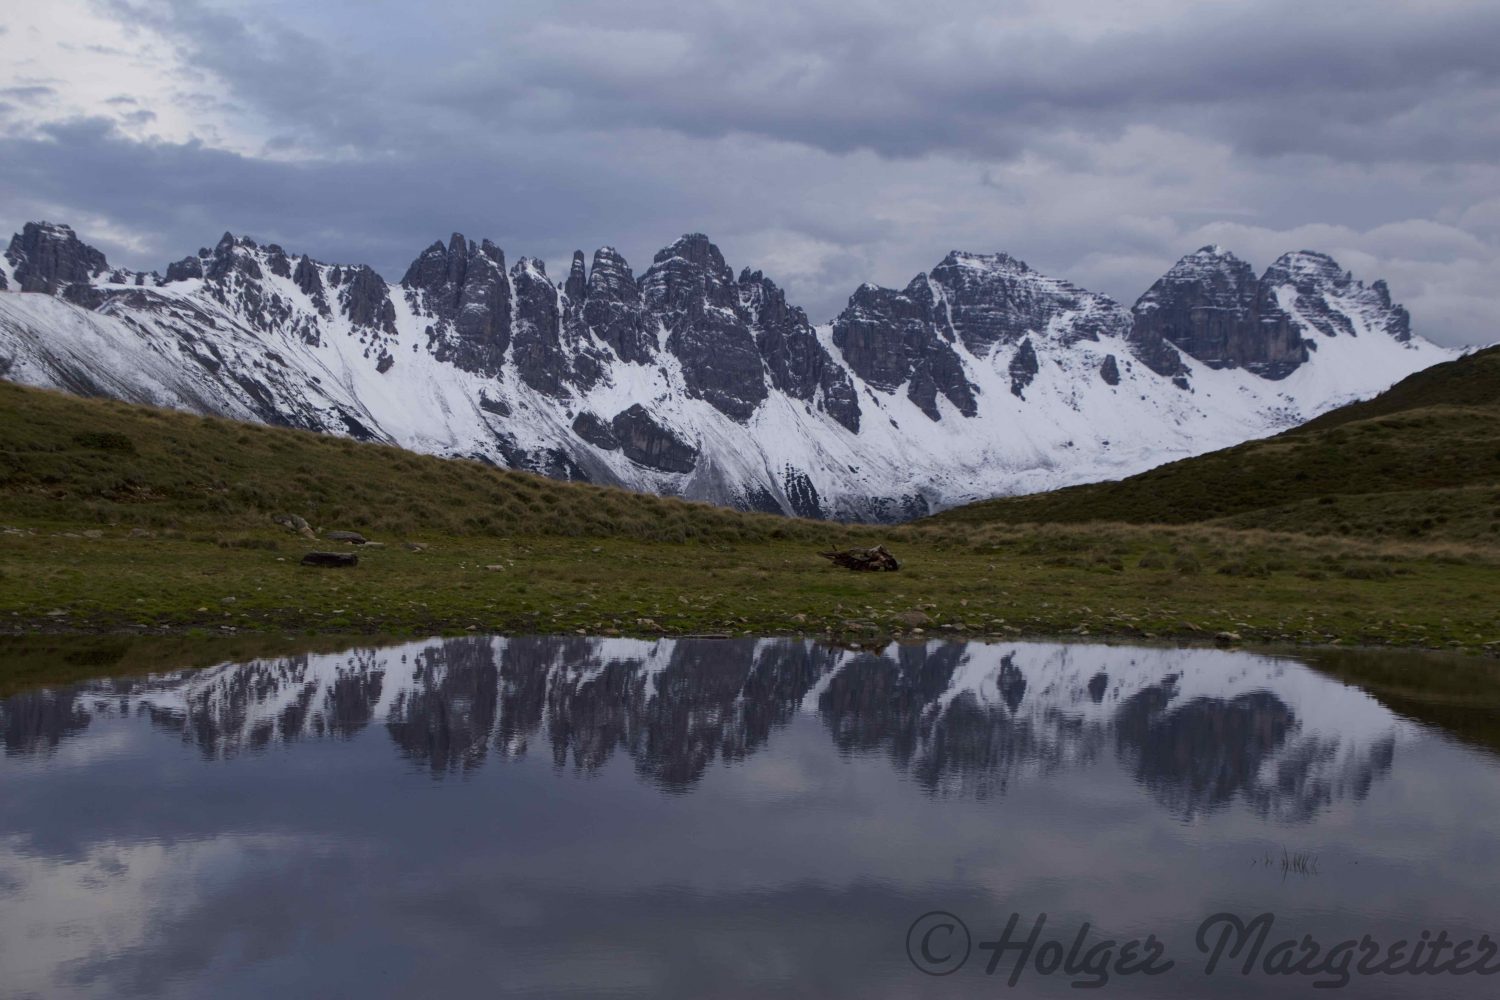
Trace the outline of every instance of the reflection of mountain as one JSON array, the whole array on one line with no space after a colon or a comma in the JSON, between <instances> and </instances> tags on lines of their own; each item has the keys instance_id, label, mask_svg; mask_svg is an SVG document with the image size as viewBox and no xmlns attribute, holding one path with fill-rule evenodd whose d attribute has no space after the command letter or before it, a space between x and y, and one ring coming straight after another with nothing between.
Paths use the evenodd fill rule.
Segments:
<instances>
[{"instance_id":1,"label":"reflection of mountain","mask_svg":"<svg viewBox=\"0 0 1500 1000\"><path fill-rule=\"evenodd\" d=\"M409 686L402 686L387 709L386 729L403 755L428 766L435 775L477 767L483 762L496 716L498 684L490 642L480 639L458 639L431 645L415 656Z\"/></svg>"},{"instance_id":2,"label":"reflection of mountain","mask_svg":"<svg viewBox=\"0 0 1500 1000\"><path fill-rule=\"evenodd\" d=\"M56 749L65 738L81 732L90 724L91 716L80 704L79 690L74 689L28 691L0 702L0 744L6 755L21 755L47 752Z\"/></svg>"},{"instance_id":3,"label":"reflection of mountain","mask_svg":"<svg viewBox=\"0 0 1500 1000\"><path fill-rule=\"evenodd\" d=\"M546 744L555 764L592 772L622 752L642 777L665 790L690 790L716 761L737 761L766 745L773 731L801 711L816 711L841 753L883 753L930 792L983 797L1002 794L1017 780L1095 764L1110 755L1168 811L1187 819L1240 800L1260 813L1304 820L1335 800L1365 797L1374 781L1392 767L1401 725L1373 699L1290 662L1240 653L1027 643L1002 646L940 642L894 645L881 652L851 652L798 639L644 641L553 637L440 639L391 649L269 660L22 695L0 703L0 742L10 754L46 753L89 726L94 710L141 714L212 759L307 738L350 737L379 722L401 755L437 777L475 769L491 754L509 760Z\"/></svg>"},{"instance_id":4,"label":"reflection of mountain","mask_svg":"<svg viewBox=\"0 0 1500 1000\"><path fill-rule=\"evenodd\" d=\"M352 737L371 721L383 688L384 656L367 651L330 657L304 656L253 661L201 671L189 671L145 681L127 680L108 685L107 693L122 699L133 699L156 726L177 733L209 758L232 756L243 750L256 750L310 736Z\"/></svg>"},{"instance_id":5,"label":"reflection of mountain","mask_svg":"<svg viewBox=\"0 0 1500 1000\"><path fill-rule=\"evenodd\" d=\"M1171 811L1188 816L1229 802L1255 786L1263 767L1284 744L1295 723L1289 707L1269 691L1254 691L1227 699L1199 697L1183 704L1174 697L1174 677L1131 695L1121 706L1115 717L1115 734L1119 755L1131 765L1135 778L1153 792Z\"/></svg>"}]
</instances>

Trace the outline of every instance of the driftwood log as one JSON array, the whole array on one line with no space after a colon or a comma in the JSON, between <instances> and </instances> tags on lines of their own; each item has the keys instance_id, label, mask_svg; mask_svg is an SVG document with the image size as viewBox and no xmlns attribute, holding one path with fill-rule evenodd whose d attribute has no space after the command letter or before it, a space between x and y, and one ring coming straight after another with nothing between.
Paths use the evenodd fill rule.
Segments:
<instances>
[{"instance_id":1,"label":"driftwood log","mask_svg":"<svg viewBox=\"0 0 1500 1000\"><path fill-rule=\"evenodd\" d=\"M871 548L858 548L819 553L819 555L830 560L834 565L855 571L899 571L900 563L884 546L878 545Z\"/></svg>"},{"instance_id":2,"label":"driftwood log","mask_svg":"<svg viewBox=\"0 0 1500 1000\"><path fill-rule=\"evenodd\" d=\"M314 551L306 554L301 560L302 565L334 568L353 567L358 566L358 556L352 553Z\"/></svg>"}]
</instances>

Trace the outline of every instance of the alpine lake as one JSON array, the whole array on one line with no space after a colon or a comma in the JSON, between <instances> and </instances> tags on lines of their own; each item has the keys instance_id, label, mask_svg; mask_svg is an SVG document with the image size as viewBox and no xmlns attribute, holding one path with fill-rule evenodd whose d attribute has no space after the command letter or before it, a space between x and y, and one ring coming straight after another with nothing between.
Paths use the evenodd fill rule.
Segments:
<instances>
[{"instance_id":1,"label":"alpine lake","mask_svg":"<svg viewBox=\"0 0 1500 1000\"><path fill-rule=\"evenodd\" d=\"M1500 662L1434 654L931 640L852 650L805 639L657 639L466 636L237 659L191 670L173 664L114 675L107 657L57 683L8 692L0 708L0 997L1041 997L1095 995L1130 997L1479 997L1500 995Z\"/></svg>"}]
</instances>

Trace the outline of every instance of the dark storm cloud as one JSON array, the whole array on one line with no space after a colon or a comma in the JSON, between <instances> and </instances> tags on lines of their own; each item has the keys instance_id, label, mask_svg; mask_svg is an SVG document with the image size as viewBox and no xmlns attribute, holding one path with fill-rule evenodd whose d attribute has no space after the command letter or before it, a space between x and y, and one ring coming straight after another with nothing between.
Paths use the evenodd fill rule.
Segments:
<instances>
[{"instance_id":1,"label":"dark storm cloud","mask_svg":"<svg viewBox=\"0 0 1500 1000\"><path fill-rule=\"evenodd\" d=\"M681 230L709 231L735 263L766 268L817 320L830 317L860 280L902 283L953 247L1010 252L1129 301L1180 254L1215 238L1259 264L1310 241L1369 279L1386 276L1425 334L1450 342L1492 340L1500 272L1500 59L1500 7L1487 3L1325 5L1275 0L1250 3L962 2L920 7L892 0L768 0L764 3L399 4L391 0L322 4L101 0L94 8L180 52L173 104L217 124L194 143L143 139L151 119L118 119L128 136L96 120L54 121L5 141L8 211L76 211L138 234L165 260L235 227L329 258L370 261L395 278L419 247L455 229L559 262L573 249L617 244L638 268ZM231 155L216 138L218 122L251 139Z\"/></svg>"},{"instance_id":2,"label":"dark storm cloud","mask_svg":"<svg viewBox=\"0 0 1500 1000\"><path fill-rule=\"evenodd\" d=\"M6 204L67 205L86 216L107 218L125 231L154 234L151 259L123 250L138 266L156 268L213 240L226 228L338 262L369 262L395 278L427 243L456 229L499 240L511 254L563 257L574 248L555 238L535 239L546 231L589 232L620 195L613 178L581 166L570 175L568 154L553 160L448 157L443 150L367 161L282 161L245 156L194 143L140 142L127 138L108 119L96 118L45 126L39 139L0 139L0 159L8 165L0 180L0 193ZM637 176L630 197L652 217L670 217L675 192ZM657 246L675 235L654 224L640 244ZM555 184L565 185L572 197L555 202L550 195ZM96 238L104 249L122 250ZM641 269L649 260L632 261Z\"/></svg>"},{"instance_id":3,"label":"dark storm cloud","mask_svg":"<svg viewBox=\"0 0 1500 1000\"><path fill-rule=\"evenodd\" d=\"M921 13L906 3L768 3L748 12L719 5L575 3L564 9L507 4L488 14L470 4L429 4L410 25L393 25L384 50L334 46L284 22L246 20L190 0L146 8L151 23L185 41L201 64L233 82L241 95L325 140L374 143L410 140L410 118L428 122L462 116L485 122L527 121L538 129L637 126L712 138L739 131L839 152L865 148L896 157L951 150L982 157L1018 155L1036 134L1068 129L1112 135L1141 121L1183 126L1259 155L1301 151L1359 160L1491 158L1500 148L1494 109L1500 83L1500 6L1477 4L1435 8L1380 4L1361 9L1294 2L1183 5L1169 17L1143 16L1122 30L1080 34L1087 21L1061 5L1056 19L997 18L994 3L951 5Z\"/></svg>"}]
</instances>

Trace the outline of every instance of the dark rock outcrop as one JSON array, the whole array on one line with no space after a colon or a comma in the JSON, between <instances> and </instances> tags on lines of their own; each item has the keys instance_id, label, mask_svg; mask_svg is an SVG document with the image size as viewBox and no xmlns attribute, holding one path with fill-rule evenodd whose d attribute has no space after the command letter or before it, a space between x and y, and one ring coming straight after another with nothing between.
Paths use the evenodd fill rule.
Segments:
<instances>
[{"instance_id":1,"label":"dark rock outcrop","mask_svg":"<svg viewBox=\"0 0 1500 1000\"><path fill-rule=\"evenodd\" d=\"M384 279L370 267L363 265L357 267L341 269L339 300L345 314L354 326L375 329L390 335L396 335L394 306L390 300L389 289Z\"/></svg>"},{"instance_id":2,"label":"dark rock outcrop","mask_svg":"<svg viewBox=\"0 0 1500 1000\"><path fill-rule=\"evenodd\" d=\"M20 233L14 234L5 255L19 291L58 294L75 284L87 285L109 269L105 256L97 249L79 240L73 230L67 225L42 222L27 222Z\"/></svg>"},{"instance_id":3,"label":"dark rock outcrop","mask_svg":"<svg viewBox=\"0 0 1500 1000\"><path fill-rule=\"evenodd\" d=\"M816 332L802 309L788 304L783 291L760 272L747 269L740 274L738 285L740 311L754 330L756 345L774 387L792 397L803 401L818 400L818 405L851 431L858 432L860 413L857 395L846 370L837 365L818 339Z\"/></svg>"},{"instance_id":4,"label":"dark rock outcrop","mask_svg":"<svg viewBox=\"0 0 1500 1000\"><path fill-rule=\"evenodd\" d=\"M585 325L623 360L638 363L648 363L654 355L657 345L654 333L647 330L640 290L626 260L612 248L606 247L595 251L592 267L588 276L581 315Z\"/></svg>"},{"instance_id":5,"label":"dark rock outcrop","mask_svg":"<svg viewBox=\"0 0 1500 1000\"><path fill-rule=\"evenodd\" d=\"M680 360L688 394L705 400L730 417L744 422L768 395L763 366L753 335L737 313L738 289L719 249L701 234L688 234L658 253L641 282L642 299L648 312L654 315L667 331L666 347Z\"/></svg>"},{"instance_id":6,"label":"dark rock outcrop","mask_svg":"<svg viewBox=\"0 0 1500 1000\"><path fill-rule=\"evenodd\" d=\"M1385 281L1377 281L1368 287L1357 281L1328 255L1305 250L1284 254L1268 268L1260 283L1259 305L1264 313L1281 312L1276 289L1289 288L1292 294L1292 308L1300 319L1315 332L1324 336L1357 336L1358 332L1350 315L1359 315L1372 328L1401 342L1410 341L1410 316L1404 307L1393 304ZM1330 299L1337 299L1344 308L1337 310L1330 307Z\"/></svg>"},{"instance_id":7,"label":"dark rock outcrop","mask_svg":"<svg viewBox=\"0 0 1500 1000\"><path fill-rule=\"evenodd\" d=\"M207 259L204 269L206 279L220 283L225 282L231 274L239 274L249 281L259 281L263 275L255 254L240 251L254 249L254 242L247 239L241 240L226 231Z\"/></svg>"},{"instance_id":8,"label":"dark rock outcrop","mask_svg":"<svg viewBox=\"0 0 1500 1000\"><path fill-rule=\"evenodd\" d=\"M515 298L515 314L513 318L511 345L512 360L523 381L533 389L555 397L563 395L570 376L570 363L562 342L562 317L557 289L548 278L541 261L523 257L511 268L510 276Z\"/></svg>"},{"instance_id":9,"label":"dark rock outcrop","mask_svg":"<svg viewBox=\"0 0 1500 1000\"><path fill-rule=\"evenodd\" d=\"M1100 374L1103 381L1110 386L1118 386L1121 380L1119 368L1115 355L1109 354L1104 359L1100 367Z\"/></svg>"},{"instance_id":10,"label":"dark rock outcrop","mask_svg":"<svg viewBox=\"0 0 1500 1000\"><path fill-rule=\"evenodd\" d=\"M1037 355L1029 337L1021 341L1009 364L1009 371L1011 382L1010 387L1012 394L1024 400L1024 391L1035 378L1039 371L1039 364Z\"/></svg>"},{"instance_id":11,"label":"dark rock outcrop","mask_svg":"<svg viewBox=\"0 0 1500 1000\"><path fill-rule=\"evenodd\" d=\"M822 518L824 514L821 499L809 476L801 470L788 466L783 477L783 488L795 516L809 518Z\"/></svg>"},{"instance_id":12,"label":"dark rock outcrop","mask_svg":"<svg viewBox=\"0 0 1500 1000\"><path fill-rule=\"evenodd\" d=\"M1138 300L1133 309L1133 340L1149 349L1141 359L1161 374L1173 374L1170 356L1159 346L1166 341L1213 368L1242 367L1266 378L1283 378L1308 358L1299 330L1295 329L1264 281L1257 281L1251 266L1218 247L1207 246L1181 259Z\"/></svg>"},{"instance_id":13,"label":"dark rock outcrop","mask_svg":"<svg viewBox=\"0 0 1500 1000\"><path fill-rule=\"evenodd\" d=\"M284 278L291 278L291 267L283 249L278 244L271 244L266 247L266 263L267 267L273 275Z\"/></svg>"},{"instance_id":14,"label":"dark rock outcrop","mask_svg":"<svg viewBox=\"0 0 1500 1000\"><path fill-rule=\"evenodd\" d=\"M660 423L640 404L636 404L614 417L610 425L625 455L637 464L662 471L683 473L691 472L696 465L698 454L696 447L684 441Z\"/></svg>"},{"instance_id":15,"label":"dark rock outcrop","mask_svg":"<svg viewBox=\"0 0 1500 1000\"><path fill-rule=\"evenodd\" d=\"M1124 335L1130 320L1122 308L1110 298L1082 290L1066 281L1043 276L1009 254L980 254L952 251L930 273L929 278L939 288L944 308L939 320L945 320L971 353L982 357L997 344L1014 344L1029 334L1044 332L1057 317L1070 316L1064 343L1084 339L1097 340L1101 334Z\"/></svg>"},{"instance_id":16,"label":"dark rock outcrop","mask_svg":"<svg viewBox=\"0 0 1500 1000\"><path fill-rule=\"evenodd\" d=\"M165 275L165 282L169 283L191 279L200 279L204 277L204 269L202 260L195 256L189 256L168 265Z\"/></svg>"},{"instance_id":17,"label":"dark rock outcrop","mask_svg":"<svg viewBox=\"0 0 1500 1000\"><path fill-rule=\"evenodd\" d=\"M917 275L902 293L870 284L861 285L833 325L833 340L854 373L874 387L891 393L906 385L908 397L933 421L941 418L935 399L940 392L965 416L975 416L977 406L974 387L968 382L956 351L937 331L934 316L934 296L925 275Z\"/></svg>"},{"instance_id":18,"label":"dark rock outcrop","mask_svg":"<svg viewBox=\"0 0 1500 1000\"><path fill-rule=\"evenodd\" d=\"M414 308L434 318L427 332L435 357L467 371L485 374L498 374L511 339L511 293L503 252L487 239L477 244L454 232L446 248L439 240L426 249L409 267L401 283Z\"/></svg>"},{"instance_id":19,"label":"dark rock outcrop","mask_svg":"<svg viewBox=\"0 0 1500 1000\"><path fill-rule=\"evenodd\" d=\"M591 411L584 411L576 415L571 424L574 433L584 441L606 450L617 450L620 446L620 442L610 424Z\"/></svg>"},{"instance_id":20,"label":"dark rock outcrop","mask_svg":"<svg viewBox=\"0 0 1500 1000\"><path fill-rule=\"evenodd\" d=\"M564 287L565 293L570 300L581 303L585 299L587 290L587 279L585 269L585 257L580 249L574 252L569 274Z\"/></svg>"},{"instance_id":21,"label":"dark rock outcrop","mask_svg":"<svg viewBox=\"0 0 1500 1000\"><path fill-rule=\"evenodd\" d=\"M305 254L300 257L292 275L293 282L303 293L309 297L319 314L326 316L330 314L318 266Z\"/></svg>"}]
</instances>

